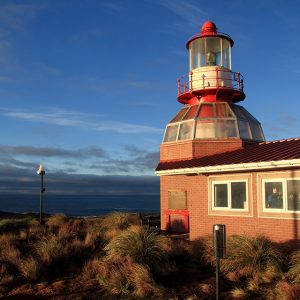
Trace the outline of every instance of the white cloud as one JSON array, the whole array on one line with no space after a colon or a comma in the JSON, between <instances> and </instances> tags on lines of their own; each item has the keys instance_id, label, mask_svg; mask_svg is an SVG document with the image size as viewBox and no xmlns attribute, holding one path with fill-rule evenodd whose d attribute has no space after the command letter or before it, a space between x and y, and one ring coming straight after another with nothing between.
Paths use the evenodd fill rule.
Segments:
<instances>
[{"instance_id":1,"label":"white cloud","mask_svg":"<svg viewBox=\"0 0 300 300\"><path fill-rule=\"evenodd\" d=\"M97 120L93 121L90 120L95 119L95 115L71 111L56 110L49 112L31 112L19 110L0 109L0 113L2 116L19 119L31 122L38 122L62 126L66 126L82 128L84 129L105 132L128 133L128 134L151 133L158 133L160 134L164 131L160 128L157 128L145 125L127 123L123 122L115 121L101 121Z\"/></svg>"}]
</instances>

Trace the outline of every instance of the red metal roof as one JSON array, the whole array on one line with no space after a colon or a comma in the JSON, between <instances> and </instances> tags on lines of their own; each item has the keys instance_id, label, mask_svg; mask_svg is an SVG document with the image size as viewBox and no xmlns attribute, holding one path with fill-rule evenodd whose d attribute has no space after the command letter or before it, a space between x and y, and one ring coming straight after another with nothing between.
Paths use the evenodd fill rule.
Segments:
<instances>
[{"instance_id":1,"label":"red metal roof","mask_svg":"<svg viewBox=\"0 0 300 300\"><path fill-rule=\"evenodd\" d=\"M273 141L247 145L244 148L219 154L186 160L166 161L160 162L156 169L156 171L170 170L186 168L217 166L237 164L252 163L260 162L279 161L285 160L300 159L300 138L292 138L294 139L289 139Z\"/></svg>"}]
</instances>

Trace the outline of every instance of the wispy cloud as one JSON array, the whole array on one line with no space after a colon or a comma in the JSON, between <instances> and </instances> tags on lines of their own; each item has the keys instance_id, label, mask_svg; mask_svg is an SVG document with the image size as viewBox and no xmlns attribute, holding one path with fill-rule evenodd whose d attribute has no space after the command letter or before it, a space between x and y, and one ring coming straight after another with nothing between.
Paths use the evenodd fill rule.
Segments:
<instances>
[{"instance_id":1,"label":"wispy cloud","mask_svg":"<svg viewBox=\"0 0 300 300\"><path fill-rule=\"evenodd\" d=\"M38 122L62 126L68 126L82 128L84 129L105 132L128 133L128 134L151 133L162 133L163 130L161 128L157 128L145 125L133 124L123 122L115 121L98 121L100 120L90 121L97 116L94 115L71 111L55 110L48 112L43 113L39 112L31 112L27 111L17 110L1 109L0 113L2 116L19 119L31 122Z\"/></svg>"},{"instance_id":2,"label":"wispy cloud","mask_svg":"<svg viewBox=\"0 0 300 300\"><path fill-rule=\"evenodd\" d=\"M200 5L199 1L193 1L189 0L185 1L177 0L163 0L158 2L160 4L165 7L165 8L179 17L180 17L180 19L184 21L184 23L181 28L186 29L186 25L193 27L197 26L198 27L200 23L201 25L201 19L203 22L207 18L207 14L206 11L199 7Z\"/></svg>"},{"instance_id":3,"label":"wispy cloud","mask_svg":"<svg viewBox=\"0 0 300 300\"><path fill-rule=\"evenodd\" d=\"M23 146L16 146L0 145L0 156L7 155L20 155L24 156L45 157L56 157L79 158L89 158L93 157L102 158L106 156L105 152L102 148L96 147L90 147L73 150L60 148L50 147L45 147Z\"/></svg>"}]
</instances>

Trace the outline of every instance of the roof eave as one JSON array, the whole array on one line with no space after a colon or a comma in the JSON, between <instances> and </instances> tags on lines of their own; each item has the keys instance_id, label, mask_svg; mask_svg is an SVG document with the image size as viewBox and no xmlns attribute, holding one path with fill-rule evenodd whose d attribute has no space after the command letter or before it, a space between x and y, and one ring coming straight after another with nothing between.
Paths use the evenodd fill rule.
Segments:
<instances>
[{"instance_id":1,"label":"roof eave","mask_svg":"<svg viewBox=\"0 0 300 300\"><path fill-rule=\"evenodd\" d=\"M293 159L289 160L284 160L274 161L262 162L248 163L236 164L222 165L202 167L184 168L155 171L156 175L160 176L171 175L197 174L208 173L225 173L230 172L247 171L251 171L269 169L289 168L300 167L300 159Z\"/></svg>"}]
</instances>

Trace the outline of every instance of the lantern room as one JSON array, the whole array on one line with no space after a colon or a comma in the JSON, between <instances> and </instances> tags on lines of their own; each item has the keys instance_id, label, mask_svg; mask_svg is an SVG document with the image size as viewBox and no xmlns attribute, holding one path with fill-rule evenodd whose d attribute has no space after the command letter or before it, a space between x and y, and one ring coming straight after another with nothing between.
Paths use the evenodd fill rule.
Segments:
<instances>
[{"instance_id":1,"label":"lantern room","mask_svg":"<svg viewBox=\"0 0 300 300\"><path fill-rule=\"evenodd\" d=\"M218 32L216 26L213 22L209 21L204 23L200 33L194 36L187 42L186 46L189 51L189 75L181 77L178 81L178 101L184 104L197 104L201 101L216 101L216 100L232 102L237 102L242 101L245 97L243 90L244 86L243 81L243 76L238 72L232 72L232 47L234 43L230 36L226 34Z\"/></svg>"},{"instance_id":2,"label":"lantern room","mask_svg":"<svg viewBox=\"0 0 300 300\"><path fill-rule=\"evenodd\" d=\"M217 34L215 24L211 22L207 22L202 26L201 35L192 37L190 41L186 44L189 51L190 71L196 70L200 67L204 67L217 66L226 68L231 70L231 48L233 44L232 39L228 35L222 34Z\"/></svg>"}]
</instances>

